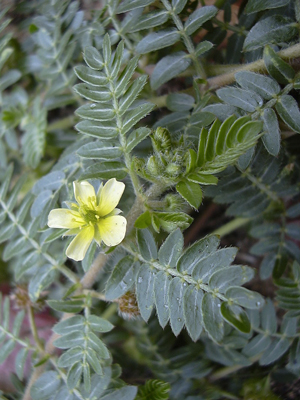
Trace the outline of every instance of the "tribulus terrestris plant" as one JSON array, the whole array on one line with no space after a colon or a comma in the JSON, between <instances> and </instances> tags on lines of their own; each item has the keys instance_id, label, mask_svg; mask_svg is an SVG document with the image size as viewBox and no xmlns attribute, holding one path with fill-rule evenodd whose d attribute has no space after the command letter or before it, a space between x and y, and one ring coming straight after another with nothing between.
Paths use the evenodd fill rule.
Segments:
<instances>
[{"instance_id":1,"label":"tribulus terrestris plant","mask_svg":"<svg viewBox=\"0 0 300 400\"><path fill-rule=\"evenodd\" d=\"M0 163L1 320L0 333L1 351L0 398L8 400L111 400L292 399L299 397L300 357L300 211L299 180L300 164L299 57L300 0L276 0L102 0L25 0L2 2L1 9L0 66L1 70Z\"/></svg>"}]
</instances>

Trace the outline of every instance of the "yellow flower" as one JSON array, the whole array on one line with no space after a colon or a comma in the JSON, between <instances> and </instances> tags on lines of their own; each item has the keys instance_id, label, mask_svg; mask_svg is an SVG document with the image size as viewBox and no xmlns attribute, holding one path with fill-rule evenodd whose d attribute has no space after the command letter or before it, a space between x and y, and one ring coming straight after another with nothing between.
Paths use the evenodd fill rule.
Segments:
<instances>
[{"instance_id":1,"label":"yellow flower","mask_svg":"<svg viewBox=\"0 0 300 400\"><path fill-rule=\"evenodd\" d=\"M120 243L124 239L126 231L126 221L125 217L117 215L122 211L116 208L125 188L124 183L116 181L115 177L109 181L104 185L101 183L97 196L93 187L88 181L73 182L74 193L77 203L67 203L70 209L52 209L48 217L48 226L52 228L64 228L69 229L64 235L76 235L66 250L66 254L68 257L78 261L83 259L93 239L100 245L102 241L108 246L114 246Z\"/></svg>"}]
</instances>

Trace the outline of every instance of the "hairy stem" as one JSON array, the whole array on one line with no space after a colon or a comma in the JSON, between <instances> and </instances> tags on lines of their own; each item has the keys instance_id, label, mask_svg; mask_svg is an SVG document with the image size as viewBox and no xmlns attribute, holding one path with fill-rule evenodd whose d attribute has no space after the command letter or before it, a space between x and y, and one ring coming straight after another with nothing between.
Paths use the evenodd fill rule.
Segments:
<instances>
[{"instance_id":1,"label":"hairy stem","mask_svg":"<svg viewBox=\"0 0 300 400\"><path fill-rule=\"evenodd\" d=\"M227 73L208 79L208 89L213 90L223 86L231 84L235 81L235 74L240 71L266 72L267 70L263 58L254 62L242 65L234 66L231 67L231 71ZM278 54L281 58L286 59L295 58L300 56L300 44L296 44L286 49L279 51ZM211 73L214 71L214 67L211 65L209 69Z\"/></svg>"}]
</instances>

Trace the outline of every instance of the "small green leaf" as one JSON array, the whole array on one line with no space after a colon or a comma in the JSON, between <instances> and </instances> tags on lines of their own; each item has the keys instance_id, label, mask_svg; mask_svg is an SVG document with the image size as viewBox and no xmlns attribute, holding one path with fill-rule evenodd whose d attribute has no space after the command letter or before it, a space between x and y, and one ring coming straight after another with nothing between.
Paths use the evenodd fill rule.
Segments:
<instances>
[{"instance_id":1,"label":"small green leaf","mask_svg":"<svg viewBox=\"0 0 300 400\"><path fill-rule=\"evenodd\" d=\"M83 367L82 363L78 362L74 364L69 371L67 377L67 385L69 389L70 390L74 389L78 385L81 378Z\"/></svg>"},{"instance_id":2,"label":"small green leaf","mask_svg":"<svg viewBox=\"0 0 300 400\"><path fill-rule=\"evenodd\" d=\"M248 289L236 286L237 287L233 286L231 287L230 287L226 290L225 295L229 300L234 302L238 304L243 307L251 309L260 309L264 304L264 299L259 293L248 290Z\"/></svg>"},{"instance_id":3,"label":"small green leaf","mask_svg":"<svg viewBox=\"0 0 300 400\"><path fill-rule=\"evenodd\" d=\"M163 271L159 271L156 276L154 286L155 301L157 314L160 325L164 328L169 320L169 300L168 298L169 288L171 280L171 276L167 273Z\"/></svg>"},{"instance_id":4,"label":"small green leaf","mask_svg":"<svg viewBox=\"0 0 300 400\"><path fill-rule=\"evenodd\" d=\"M228 87L226 88L220 88L217 92L218 97L226 103L233 106L240 108L248 112L254 112L257 108L263 104L262 98L256 93L251 91L233 87Z\"/></svg>"},{"instance_id":5,"label":"small green leaf","mask_svg":"<svg viewBox=\"0 0 300 400\"><path fill-rule=\"evenodd\" d=\"M32 386L30 392L31 396L33 400L44 400L49 398L52 394L56 392L59 387L61 383L60 376L57 372L53 371L47 371L36 380Z\"/></svg>"},{"instance_id":6,"label":"small green leaf","mask_svg":"<svg viewBox=\"0 0 300 400\"><path fill-rule=\"evenodd\" d=\"M236 305L230 305L226 302L221 303L221 313L224 319L231 325L240 331L244 333L249 333L251 329L251 324L245 311L240 307Z\"/></svg>"},{"instance_id":7,"label":"small green leaf","mask_svg":"<svg viewBox=\"0 0 300 400\"><path fill-rule=\"evenodd\" d=\"M249 141L255 137L261 132L263 127L263 123L260 121L250 121L246 123L239 129L237 136L237 140L240 144L241 143Z\"/></svg>"},{"instance_id":8,"label":"small green leaf","mask_svg":"<svg viewBox=\"0 0 300 400\"><path fill-rule=\"evenodd\" d=\"M159 88L163 84L167 82L175 77L187 69L190 65L192 61L190 57L184 52L178 52L171 55L162 58L155 67L150 79L151 87L155 90Z\"/></svg>"},{"instance_id":9,"label":"small green leaf","mask_svg":"<svg viewBox=\"0 0 300 400\"><path fill-rule=\"evenodd\" d=\"M203 295L204 297L203 291L192 286L189 286L185 292L183 302L183 307L185 323L187 330L193 341L197 341L202 331L202 314L201 310Z\"/></svg>"},{"instance_id":10,"label":"small green leaf","mask_svg":"<svg viewBox=\"0 0 300 400\"><path fill-rule=\"evenodd\" d=\"M213 289L217 289L220 293L224 293L228 287L242 285L250 280L254 277L254 271L252 268L245 266L234 265L232 266L228 266L214 272L211 276L209 280L209 286Z\"/></svg>"},{"instance_id":11,"label":"small green leaf","mask_svg":"<svg viewBox=\"0 0 300 400\"><path fill-rule=\"evenodd\" d=\"M137 23L131 25L129 32L136 32L142 30L147 30L154 27L163 25L168 20L169 16L170 15L166 12L168 11L161 10L163 11L153 11L143 15L139 17Z\"/></svg>"},{"instance_id":12,"label":"small green leaf","mask_svg":"<svg viewBox=\"0 0 300 400\"><path fill-rule=\"evenodd\" d=\"M197 57L201 56L203 54L213 48L214 44L208 41L202 41L196 46L195 53Z\"/></svg>"},{"instance_id":13,"label":"small green leaf","mask_svg":"<svg viewBox=\"0 0 300 400\"><path fill-rule=\"evenodd\" d=\"M280 130L276 114L274 110L270 108L265 108L262 117L264 123L264 127L265 133L262 137L262 140L268 152L273 156L277 156L280 150L280 141L281 139Z\"/></svg>"},{"instance_id":14,"label":"small green leaf","mask_svg":"<svg viewBox=\"0 0 300 400\"><path fill-rule=\"evenodd\" d=\"M86 66L82 65L75 67L74 70L79 79L89 84L98 87L105 86L109 83L107 76L102 73L97 71L97 72Z\"/></svg>"},{"instance_id":15,"label":"small green leaf","mask_svg":"<svg viewBox=\"0 0 300 400\"><path fill-rule=\"evenodd\" d=\"M174 277L171 281L169 289L169 302L170 320L170 324L173 332L176 337L182 329L184 325L183 304L183 300L185 292L187 288L187 284L183 282L179 277Z\"/></svg>"},{"instance_id":16,"label":"small green leaf","mask_svg":"<svg viewBox=\"0 0 300 400\"><path fill-rule=\"evenodd\" d=\"M137 240L140 252L143 258L148 261L155 260L156 260L158 255L157 252L157 247L153 236L149 230L145 229L139 229L137 232Z\"/></svg>"},{"instance_id":17,"label":"small green leaf","mask_svg":"<svg viewBox=\"0 0 300 400\"><path fill-rule=\"evenodd\" d=\"M124 0L124 1L120 3L117 9L117 13L124 13L131 10L147 6L154 2L154 0Z\"/></svg>"},{"instance_id":18,"label":"small green leaf","mask_svg":"<svg viewBox=\"0 0 300 400\"><path fill-rule=\"evenodd\" d=\"M204 6L200 8L199 8L190 15L185 23L184 28L187 34L190 35L196 31L198 29L206 22L211 19L217 14L218 10L216 7L212 6Z\"/></svg>"},{"instance_id":19,"label":"small green leaf","mask_svg":"<svg viewBox=\"0 0 300 400\"><path fill-rule=\"evenodd\" d=\"M154 104L150 103L143 103L132 110L127 112L124 117L123 127L122 130L122 134L124 135L137 123L148 114L150 113L155 106Z\"/></svg>"},{"instance_id":20,"label":"small green leaf","mask_svg":"<svg viewBox=\"0 0 300 400\"><path fill-rule=\"evenodd\" d=\"M127 152L131 152L137 145L150 135L151 131L151 129L144 127L142 127L135 130L128 136L127 140L127 144L126 148Z\"/></svg>"},{"instance_id":21,"label":"small green leaf","mask_svg":"<svg viewBox=\"0 0 300 400\"><path fill-rule=\"evenodd\" d=\"M144 229L150 226L151 224L151 215L149 211L147 209L147 211L140 215L136 220L134 225L135 227L140 229Z\"/></svg>"},{"instance_id":22,"label":"small green leaf","mask_svg":"<svg viewBox=\"0 0 300 400\"><path fill-rule=\"evenodd\" d=\"M122 72L119 78L116 83L115 95L118 97L120 96L126 91L131 79L134 72L137 66L139 57L135 55L128 63Z\"/></svg>"},{"instance_id":23,"label":"small green leaf","mask_svg":"<svg viewBox=\"0 0 300 400\"><path fill-rule=\"evenodd\" d=\"M70 300L66 301L54 300L48 300L47 303L49 307L57 311L69 313L78 313L83 309L84 305L83 300L79 299L77 300Z\"/></svg>"},{"instance_id":24,"label":"small green leaf","mask_svg":"<svg viewBox=\"0 0 300 400\"><path fill-rule=\"evenodd\" d=\"M98 332L107 332L111 331L114 327L110 322L105 319L102 318L95 315L90 315L87 320L88 323L91 330Z\"/></svg>"},{"instance_id":25,"label":"small green leaf","mask_svg":"<svg viewBox=\"0 0 300 400\"><path fill-rule=\"evenodd\" d=\"M83 316L77 315L76 316L72 316L54 325L53 330L56 334L63 335L71 333L75 331L82 331L83 333L85 326L85 319Z\"/></svg>"},{"instance_id":26,"label":"small green leaf","mask_svg":"<svg viewBox=\"0 0 300 400\"><path fill-rule=\"evenodd\" d=\"M210 245L210 252L204 252L200 260L196 264L192 270L192 276L195 280L199 280L202 282L207 283L214 272L215 272L228 266L232 263L237 253L238 249L234 247L230 247L217 250L219 243L219 238L214 235L209 237L211 243L205 243Z\"/></svg>"},{"instance_id":27,"label":"small green leaf","mask_svg":"<svg viewBox=\"0 0 300 400\"><path fill-rule=\"evenodd\" d=\"M107 121L107 122L100 123L100 122L89 121L85 120L87 121L82 121L78 123L75 127L79 132L87 135L93 137L104 139L110 139L118 135L118 132L115 124L113 124Z\"/></svg>"},{"instance_id":28,"label":"small green leaf","mask_svg":"<svg viewBox=\"0 0 300 400\"><path fill-rule=\"evenodd\" d=\"M282 7L288 4L290 0L248 0L246 7L244 12L248 14L259 12L264 10Z\"/></svg>"},{"instance_id":29,"label":"small green leaf","mask_svg":"<svg viewBox=\"0 0 300 400\"><path fill-rule=\"evenodd\" d=\"M112 273L107 282L105 291L107 300L113 300L120 297L130 290L135 280L135 278L139 268L139 262L134 262L131 256L126 256L119 261L115 267Z\"/></svg>"},{"instance_id":30,"label":"small green leaf","mask_svg":"<svg viewBox=\"0 0 300 400\"><path fill-rule=\"evenodd\" d=\"M202 191L199 185L189 181L185 180L180 182L176 185L176 189L177 191L193 208L198 209L201 203L202 199Z\"/></svg>"},{"instance_id":31,"label":"small green leaf","mask_svg":"<svg viewBox=\"0 0 300 400\"><path fill-rule=\"evenodd\" d=\"M193 220L193 218L187 214L182 212L156 212L152 214L152 223L153 221L153 216L155 219L156 223L157 224L159 229L160 227L167 232L171 232L178 228L183 229L185 229L189 227Z\"/></svg>"},{"instance_id":32,"label":"small green leaf","mask_svg":"<svg viewBox=\"0 0 300 400\"><path fill-rule=\"evenodd\" d=\"M182 252L184 243L183 236L180 230L177 229L169 235L165 241L161 246L158 253L158 257L159 261L162 265L169 266L175 268L178 260Z\"/></svg>"},{"instance_id":33,"label":"small green leaf","mask_svg":"<svg viewBox=\"0 0 300 400\"><path fill-rule=\"evenodd\" d=\"M120 180L124 179L127 175L127 171L125 166L123 163L115 161L109 162L98 162L89 166L81 176L80 174L80 180L89 179L94 179L92 178L100 179L98 178L106 179L115 178Z\"/></svg>"},{"instance_id":34,"label":"small green leaf","mask_svg":"<svg viewBox=\"0 0 300 400\"><path fill-rule=\"evenodd\" d=\"M135 80L126 92L121 99L119 103L119 114L122 115L126 112L131 105L136 99L142 90L145 85L147 81L147 77L146 75L142 75L136 79Z\"/></svg>"},{"instance_id":35,"label":"small green leaf","mask_svg":"<svg viewBox=\"0 0 300 400\"><path fill-rule=\"evenodd\" d=\"M272 300L266 298L266 302L262 310L262 317L261 319L262 329L270 334L272 334L276 333L277 329L277 320L275 308Z\"/></svg>"},{"instance_id":36,"label":"small green leaf","mask_svg":"<svg viewBox=\"0 0 300 400\"><path fill-rule=\"evenodd\" d=\"M264 46L268 44L275 44L280 43L291 40L297 33L297 29L294 25L294 22L289 18L279 15L274 15L263 19L257 22L252 28L246 37L243 47L244 51L250 51L255 50Z\"/></svg>"},{"instance_id":37,"label":"small green leaf","mask_svg":"<svg viewBox=\"0 0 300 400\"><path fill-rule=\"evenodd\" d=\"M265 46L263 56L264 62L269 73L272 77L276 79L277 82L285 84L293 80L295 76L295 72L293 68L289 64L282 60L282 58L269 46Z\"/></svg>"},{"instance_id":38,"label":"small green leaf","mask_svg":"<svg viewBox=\"0 0 300 400\"><path fill-rule=\"evenodd\" d=\"M243 354L244 354L249 357L253 357L259 354L264 352L267 347L271 344L271 339L269 336L265 336L265 334L258 334L258 335L251 339L246 345L243 349Z\"/></svg>"},{"instance_id":39,"label":"small green leaf","mask_svg":"<svg viewBox=\"0 0 300 400\"><path fill-rule=\"evenodd\" d=\"M143 264L140 269L137 275L136 282L136 286L137 300L141 315L143 319L147 322L150 317L153 308L154 296L154 284L156 275L154 271L147 264Z\"/></svg>"},{"instance_id":40,"label":"small green leaf","mask_svg":"<svg viewBox=\"0 0 300 400\"><path fill-rule=\"evenodd\" d=\"M174 27L169 29L163 30L158 32L154 32L149 34L142 39L138 44L136 48L137 53L141 54L145 54L149 52L155 51L172 45L180 40L180 33Z\"/></svg>"},{"instance_id":41,"label":"small green leaf","mask_svg":"<svg viewBox=\"0 0 300 400\"><path fill-rule=\"evenodd\" d=\"M217 118L214 123L212 125L209 131L208 136L206 143L205 149L205 153L204 155L205 161L212 161L215 157L215 144L219 129L221 125L221 120L220 122Z\"/></svg>"},{"instance_id":42,"label":"small green leaf","mask_svg":"<svg viewBox=\"0 0 300 400\"><path fill-rule=\"evenodd\" d=\"M199 264L204 259L210 255L215 255L216 253L219 257L221 255L216 251L220 243L219 237L215 235L208 235L189 246L185 251L180 258L178 262L177 268L180 272L184 274L184 275L193 273L193 271L197 269ZM210 268L212 268L213 262L210 263Z\"/></svg>"},{"instance_id":43,"label":"small green leaf","mask_svg":"<svg viewBox=\"0 0 300 400\"><path fill-rule=\"evenodd\" d=\"M97 88L88 84L84 83L79 83L73 87L73 90L82 97L83 97L88 100L99 103L104 103L109 101L112 97L112 95L110 91L106 88L105 87Z\"/></svg>"},{"instance_id":44,"label":"small green leaf","mask_svg":"<svg viewBox=\"0 0 300 400\"><path fill-rule=\"evenodd\" d=\"M63 353L59 358L58 363L58 367L63 368L69 367L73 365L77 362L81 361L84 356L84 352L83 348L79 347L73 347Z\"/></svg>"},{"instance_id":45,"label":"small green leaf","mask_svg":"<svg viewBox=\"0 0 300 400\"><path fill-rule=\"evenodd\" d=\"M187 178L189 181L197 183L201 185L216 185L218 182L218 178L212 175L206 175L199 173L192 173L188 175Z\"/></svg>"},{"instance_id":46,"label":"small green leaf","mask_svg":"<svg viewBox=\"0 0 300 400\"><path fill-rule=\"evenodd\" d=\"M264 353L260 359L259 362L260 365L268 365L272 363L278 359L287 351L290 346L289 340L283 337L282 339L277 338L273 339L273 340L270 345L266 348Z\"/></svg>"},{"instance_id":47,"label":"small green leaf","mask_svg":"<svg viewBox=\"0 0 300 400\"><path fill-rule=\"evenodd\" d=\"M94 142L88 143L77 149L77 153L80 157L92 159L112 159L121 157L123 153L121 148L119 147L119 143L115 141L108 141L110 142L102 141L98 141Z\"/></svg>"},{"instance_id":48,"label":"small green leaf","mask_svg":"<svg viewBox=\"0 0 300 400\"><path fill-rule=\"evenodd\" d=\"M269 100L276 96L279 93L281 89L278 83L273 79L269 77L252 72L248 71L242 71L235 74L235 78L238 83L243 89L253 91L255 92L265 99Z\"/></svg>"},{"instance_id":49,"label":"small green leaf","mask_svg":"<svg viewBox=\"0 0 300 400\"><path fill-rule=\"evenodd\" d=\"M16 373L19 379L22 380L24 375L25 363L29 352L27 348L22 348L18 353L15 360L15 367Z\"/></svg>"},{"instance_id":50,"label":"small green leaf","mask_svg":"<svg viewBox=\"0 0 300 400\"><path fill-rule=\"evenodd\" d=\"M282 95L279 99L275 106L276 110L284 122L294 131L298 133L300 133L300 113L297 102L296 101L292 96L286 95Z\"/></svg>"},{"instance_id":51,"label":"small green leaf","mask_svg":"<svg viewBox=\"0 0 300 400\"><path fill-rule=\"evenodd\" d=\"M15 69L11 69L2 76L0 80L0 93L20 79L21 75L21 72Z\"/></svg>"},{"instance_id":52,"label":"small green leaf","mask_svg":"<svg viewBox=\"0 0 300 400\"><path fill-rule=\"evenodd\" d=\"M172 6L175 13L179 14L184 8L186 6L187 0L172 0Z\"/></svg>"},{"instance_id":53,"label":"small green leaf","mask_svg":"<svg viewBox=\"0 0 300 400\"><path fill-rule=\"evenodd\" d=\"M112 80L113 80L117 77L121 67L122 63L124 48L124 41L120 41L115 52L114 53L113 59L110 66L109 67L109 73Z\"/></svg>"},{"instance_id":54,"label":"small green leaf","mask_svg":"<svg viewBox=\"0 0 300 400\"><path fill-rule=\"evenodd\" d=\"M8 340L5 344L1 346L0 361L1 364L5 362L5 361L13 351L16 345L16 342L12 340Z\"/></svg>"},{"instance_id":55,"label":"small green leaf","mask_svg":"<svg viewBox=\"0 0 300 400\"><path fill-rule=\"evenodd\" d=\"M220 342L222 340L224 333L224 324L223 319L220 312L221 303L218 298L213 296L209 293L205 293L202 302L202 312L203 324L206 331L211 339L216 342Z\"/></svg>"},{"instance_id":56,"label":"small green leaf","mask_svg":"<svg viewBox=\"0 0 300 400\"><path fill-rule=\"evenodd\" d=\"M102 50L104 61L107 66L109 66L111 62L111 54L112 56L111 50L111 46L110 35L107 33L106 33L103 40L102 45Z\"/></svg>"},{"instance_id":57,"label":"small green leaf","mask_svg":"<svg viewBox=\"0 0 300 400\"><path fill-rule=\"evenodd\" d=\"M167 96L167 98L166 103L169 110L174 111L188 111L193 107L195 103L195 98L187 94L181 93L172 93Z\"/></svg>"},{"instance_id":58,"label":"small green leaf","mask_svg":"<svg viewBox=\"0 0 300 400\"><path fill-rule=\"evenodd\" d=\"M234 121L232 125L230 127L227 134L225 143L227 147L231 148L235 146L237 140L237 136L239 131L246 123L250 122L250 117L248 116L244 116Z\"/></svg>"},{"instance_id":59,"label":"small green leaf","mask_svg":"<svg viewBox=\"0 0 300 400\"><path fill-rule=\"evenodd\" d=\"M83 346L86 340L85 333L81 331L74 331L72 332L67 334L59 337L59 338L54 341L54 345L58 348L63 349L67 349L71 347L82 346Z\"/></svg>"},{"instance_id":60,"label":"small green leaf","mask_svg":"<svg viewBox=\"0 0 300 400\"><path fill-rule=\"evenodd\" d=\"M85 61L89 67L95 70L100 70L102 69L104 65L102 56L101 55L96 48L91 46L88 46L84 48L84 51L83 56Z\"/></svg>"},{"instance_id":61,"label":"small green leaf","mask_svg":"<svg viewBox=\"0 0 300 400\"><path fill-rule=\"evenodd\" d=\"M92 103L94 104L86 104L80 107L75 111L76 115L80 116L82 118L94 121L109 121L115 118L115 111L112 105L102 104L96 104Z\"/></svg>"}]
</instances>

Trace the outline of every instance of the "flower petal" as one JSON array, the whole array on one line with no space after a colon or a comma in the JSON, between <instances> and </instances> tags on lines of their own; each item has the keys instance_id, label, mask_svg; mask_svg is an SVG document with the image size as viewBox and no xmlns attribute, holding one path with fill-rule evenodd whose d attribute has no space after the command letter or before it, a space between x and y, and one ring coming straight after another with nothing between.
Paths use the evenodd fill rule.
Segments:
<instances>
[{"instance_id":1,"label":"flower petal","mask_svg":"<svg viewBox=\"0 0 300 400\"><path fill-rule=\"evenodd\" d=\"M125 188L125 184L123 182L119 182L114 178L108 181L101 190L100 199L97 209L99 216L105 216L112 212L119 202Z\"/></svg>"},{"instance_id":2,"label":"flower petal","mask_svg":"<svg viewBox=\"0 0 300 400\"><path fill-rule=\"evenodd\" d=\"M121 216L112 216L107 218L102 219L97 225L99 232L100 236L104 243L108 246L114 246L120 243L124 239L126 231L126 226L127 222L125 217Z\"/></svg>"},{"instance_id":3,"label":"flower petal","mask_svg":"<svg viewBox=\"0 0 300 400\"><path fill-rule=\"evenodd\" d=\"M90 225L85 227L75 236L75 237L70 244L67 249L66 252L67 257L68 257L77 261L83 260L88 249L93 239L94 235L94 227Z\"/></svg>"},{"instance_id":4,"label":"flower petal","mask_svg":"<svg viewBox=\"0 0 300 400\"><path fill-rule=\"evenodd\" d=\"M48 218L48 226L52 228L63 228L72 229L80 227L86 224L86 223L82 217L79 213L79 212L67 209L54 209L50 211Z\"/></svg>"},{"instance_id":5,"label":"flower petal","mask_svg":"<svg viewBox=\"0 0 300 400\"><path fill-rule=\"evenodd\" d=\"M89 182L85 181L79 181L81 182L74 181L73 184L75 198L79 205L83 205L89 208L90 209L94 209L96 206L96 196L94 188Z\"/></svg>"}]
</instances>

